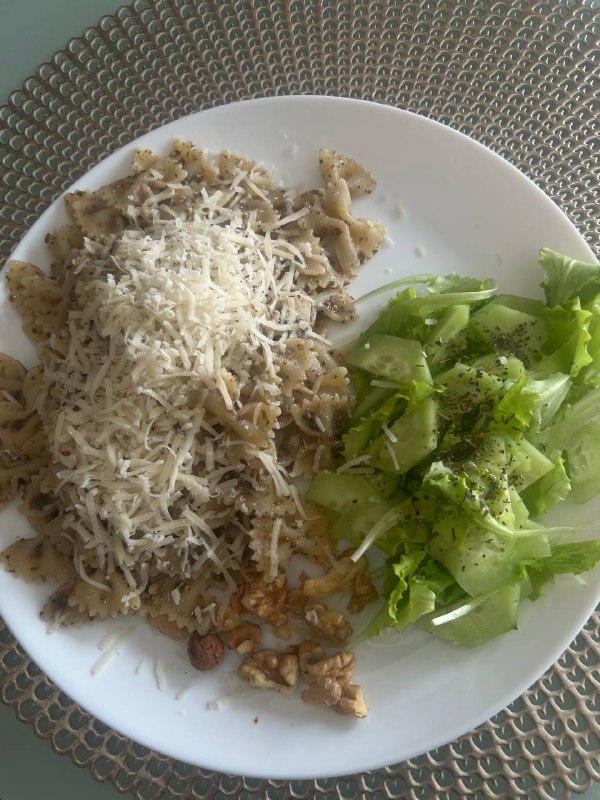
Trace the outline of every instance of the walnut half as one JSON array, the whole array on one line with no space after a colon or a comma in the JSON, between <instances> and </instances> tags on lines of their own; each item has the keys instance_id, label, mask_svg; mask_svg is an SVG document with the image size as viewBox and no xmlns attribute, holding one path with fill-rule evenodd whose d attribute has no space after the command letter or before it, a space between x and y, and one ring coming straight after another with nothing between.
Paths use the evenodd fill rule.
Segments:
<instances>
[{"instance_id":1,"label":"walnut half","mask_svg":"<svg viewBox=\"0 0 600 800\"><path fill-rule=\"evenodd\" d=\"M261 579L252 581L241 598L241 605L247 611L275 627L279 627L286 624L288 618L285 610L286 592L286 582L285 575L280 574L272 581L268 583Z\"/></svg>"},{"instance_id":2,"label":"walnut half","mask_svg":"<svg viewBox=\"0 0 600 800\"><path fill-rule=\"evenodd\" d=\"M291 693L295 690L298 680L298 658L295 654L279 653L272 649L265 649L250 654L243 660L238 669L238 676L254 687L273 689L283 693Z\"/></svg>"},{"instance_id":3,"label":"walnut half","mask_svg":"<svg viewBox=\"0 0 600 800\"><path fill-rule=\"evenodd\" d=\"M298 649L299 664L302 676L309 687L301 692L301 698L305 702L326 706L341 714L350 714L362 718L368 714L362 689L359 685L350 683L350 678L355 665L355 658L353 654L345 651L340 651L331 656L325 656L320 646L314 642L308 640L301 643Z\"/></svg>"},{"instance_id":4,"label":"walnut half","mask_svg":"<svg viewBox=\"0 0 600 800\"><path fill-rule=\"evenodd\" d=\"M343 643L352 635L353 631L352 627L346 619L343 614L333 609L328 608L325 604L319 603L307 603L304 618L309 628L322 637L336 643Z\"/></svg>"},{"instance_id":5,"label":"walnut half","mask_svg":"<svg viewBox=\"0 0 600 800\"><path fill-rule=\"evenodd\" d=\"M262 634L261 629L258 625L250 622L243 622L231 630L222 633L221 637L227 646L232 649L243 655L254 651L260 643Z\"/></svg>"}]
</instances>

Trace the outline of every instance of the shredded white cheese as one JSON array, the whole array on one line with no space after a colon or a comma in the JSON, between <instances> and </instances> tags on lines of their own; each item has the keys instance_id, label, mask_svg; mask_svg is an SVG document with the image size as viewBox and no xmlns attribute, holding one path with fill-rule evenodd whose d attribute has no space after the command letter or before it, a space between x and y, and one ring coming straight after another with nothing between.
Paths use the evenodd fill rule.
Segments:
<instances>
[{"instance_id":1,"label":"shredded white cheese","mask_svg":"<svg viewBox=\"0 0 600 800\"><path fill-rule=\"evenodd\" d=\"M269 571L269 579L273 580L276 578L278 570L278 550L279 536L281 531L282 523L282 519L276 519L273 525L271 534L269 554L269 562L270 566Z\"/></svg>"},{"instance_id":2,"label":"shredded white cheese","mask_svg":"<svg viewBox=\"0 0 600 800\"><path fill-rule=\"evenodd\" d=\"M48 396L45 406L56 411L45 420L52 435L52 459L58 466L58 493L65 509L64 530L83 542L86 550L75 558L79 577L102 591L110 588L89 566L92 562L108 580L117 567L130 587L121 600L135 608L147 583L150 564L164 564L169 551L179 556L185 577L193 577L198 563L189 559L190 547L232 586L234 582L228 566L237 543L218 534L224 521L209 501L216 497L234 497L239 473L244 465L227 432L239 424L235 417L241 386L253 385L263 397L278 395L280 381L275 357L289 337L325 339L312 331L317 312L314 300L293 282L297 271L307 271L307 261L313 254L277 237L276 229L303 216L305 209L273 223L273 232L258 233L250 217L228 203L225 191L205 195L193 218L154 214L153 223L145 230L126 229L110 249L89 240L75 266L77 277L76 301L69 317L69 357L51 356L45 372ZM246 448L243 459L255 459L251 469L271 478L278 497L292 496L301 519L305 514L289 477L274 458L274 450ZM240 175L237 188L262 196L262 192L247 175ZM271 541L271 570L277 564L276 536ZM207 424L207 407L224 425ZM170 593L174 604L180 603L177 588ZM317 429L326 430L321 418L315 416Z\"/></svg>"},{"instance_id":3,"label":"shredded white cheese","mask_svg":"<svg viewBox=\"0 0 600 800\"><path fill-rule=\"evenodd\" d=\"M124 629L126 630L113 632L104 638L98 645L99 649L104 651L103 655L96 662L91 669L91 674L94 676L99 673L119 650L121 646L132 634L132 629Z\"/></svg>"},{"instance_id":4,"label":"shredded white cheese","mask_svg":"<svg viewBox=\"0 0 600 800\"><path fill-rule=\"evenodd\" d=\"M392 461L392 463L396 472L399 472L400 468L396 454L389 441L385 440L384 444Z\"/></svg>"},{"instance_id":5,"label":"shredded white cheese","mask_svg":"<svg viewBox=\"0 0 600 800\"><path fill-rule=\"evenodd\" d=\"M398 440L394 433L393 433L385 422L382 422L382 429L384 433L389 440L392 444L396 444Z\"/></svg>"},{"instance_id":6,"label":"shredded white cheese","mask_svg":"<svg viewBox=\"0 0 600 800\"><path fill-rule=\"evenodd\" d=\"M368 453L357 457L346 462L336 469L336 473L341 474L365 462L369 461L371 457Z\"/></svg>"},{"instance_id":7,"label":"shredded white cheese","mask_svg":"<svg viewBox=\"0 0 600 800\"><path fill-rule=\"evenodd\" d=\"M167 683L166 668L164 662L158 656L155 660L155 667L154 672L157 686L160 691L165 691L167 687Z\"/></svg>"}]
</instances>

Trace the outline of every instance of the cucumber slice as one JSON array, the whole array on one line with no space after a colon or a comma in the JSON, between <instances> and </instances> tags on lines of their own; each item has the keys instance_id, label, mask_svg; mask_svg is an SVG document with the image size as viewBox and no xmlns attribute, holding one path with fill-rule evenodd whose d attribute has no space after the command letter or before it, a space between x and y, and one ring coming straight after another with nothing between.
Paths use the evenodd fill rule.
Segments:
<instances>
[{"instance_id":1,"label":"cucumber slice","mask_svg":"<svg viewBox=\"0 0 600 800\"><path fill-rule=\"evenodd\" d=\"M468 325L470 314L469 305L457 305L447 308L436 325L432 326L428 335L425 340L425 349L430 367L434 372L446 363L456 361L457 356L463 348L465 343L465 332Z\"/></svg>"},{"instance_id":2,"label":"cucumber slice","mask_svg":"<svg viewBox=\"0 0 600 800\"><path fill-rule=\"evenodd\" d=\"M554 463L532 444L529 440L522 438L518 444L507 438L506 445L510 455L510 470L511 482L520 492L554 469Z\"/></svg>"},{"instance_id":3,"label":"cucumber slice","mask_svg":"<svg viewBox=\"0 0 600 800\"><path fill-rule=\"evenodd\" d=\"M390 388L376 387L372 387L370 391L366 392L358 401L353 413L351 423L355 422L367 416L394 395L395 390Z\"/></svg>"},{"instance_id":4,"label":"cucumber slice","mask_svg":"<svg viewBox=\"0 0 600 800\"><path fill-rule=\"evenodd\" d=\"M503 293L495 296L487 305L491 306L502 305L514 310L537 316L542 313L545 308L544 302L538 299Z\"/></svg>"},{"instance_id":5,"label":"cucumber slice","mask_svg":"<svg viewBox=\"0 0 600 800\"><path fill-rule=\"evenodd\" d=\"M517 627L517 614L521 593L521 585L517 583L501 587L490 595L480 599L460 600L452 605L419 620L417 624L431 634L461 646L474 647L481 645L489 640ZM464 608L471 608L467 612L452 619L452 613L459 613ZM450 618L443 623L444 617ZM442 624L433 624L439 620Z\"/></svg>"},{"instance_id":6,"label":"cucumber slice","mask_svg":"<svg viewBox=\"0 0 600 800\"><path fill-rule=\"evenodd\" d=\"M402 387L408 385L414 380L432 383L431 375L422 346L418 341L392 336L374 334L366 341L357 345L346 354L346 359L350 365L367 371L376 376L386 378Z\"/></svg>"},{"instance_id":7,"label":"cucumber slice","mask_svg":"<svg viewBox=\"0 0 600 800\"><path fill-rule=\"evenodd\" d=\"M491 353L479 357L470 362L470 366L474 369L483 371L501 379L501 380L514 382L520 379L525 373L525 369L521 360L512 356L504 357L495 353Z\"/></svg>"},{"instance_id":8,"label":"cucumber slice","mask_svg":"<svg viewBox=\"0 0 600 800\"><path fill-rule=\"evenodd\" d=\"M390 426L390 436L384 432L374 442L370 449L372 456L370 465L386 471L402 475L429 455L436 448L438 439L437 420L437 402L429 396L419 404L409 413L405 414Z\"/></svg>"},{"instance_id":9,"label":"cucumber slice","mask_svg":"<svg viewBox=\"0 0 600 800\"><path fill-rule=\"evenodd\" d=\"M378 495L372 483L363 475L355 475L347 473L338 474L326 471L321 471L314 476L305 494L308 499L330 510L340 513L352 505L368 503L372 499L378 499Z\"/></svg>"},{"instance_id":10,"label":"cucumber slice","mask_svg":"<svg viewBox=\"0 0 600 800\"><path fill-rule=\"evenodd\" d=\"M493 350L500 353L512 354L520 359L527 365L533 361L539 360L542 353L542 348L548 337L548 325L542 318L498 303L490 303L472 315L470 322L470 330Z\"/></svg>"},{"instance_id":11,"label":"cucumber slice","mask_svg":"<svg viewBox=\"0 0 600 800\"><path fill-rule=\"evenodd\" d=\"M438 532L431 542L428 549L432 556L446 568L465 592L474 597L493 591L506 584L514 582L518 577L518 571L523 559L546 557L550 552L547 536L542 533L520 536L503 536L492 533L481 526L464 518L454 520L446 519L439 521L436 527Z\"/></svg>"},{"instance_id":12,"label":"cucumber slice","mask_svg":"<svg viewBox=\"0 0 600 800\"><path fill-rule=\"evenodd\" d=\"M360 542L376 523L389 511L397 505L396 501L382 499L375 502L354 505L338 518L332 526L332 534L337 538Z\"/></svg>"},{"instance_id":13,"label":"cucumber slice","mask_svg":"<svg viewBox=\"0 0 600 800\"><path fill-rule=\"evenodd\" d=\"M497 398L505 384L502 379L485 371L461 363L456 365L451 369L437 376L436 381L439 385L446 388L441 402L445 414L451 418L459 416L475 408L484 402Z\"/></svg>"}]
</instances>

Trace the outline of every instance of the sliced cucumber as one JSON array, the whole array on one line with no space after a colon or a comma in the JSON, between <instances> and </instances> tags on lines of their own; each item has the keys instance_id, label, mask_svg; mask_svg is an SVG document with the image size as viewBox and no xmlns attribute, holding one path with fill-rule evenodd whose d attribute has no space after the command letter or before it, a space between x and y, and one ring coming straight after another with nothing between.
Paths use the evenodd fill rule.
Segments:
<instances>
[{"instance_id":1,"label":"sliced cucumber","mask_svg":"<svg viewBox=\"0 0 600 800\"><path fill-rule=\"evenodd\" d=\"M521 584L515 583L500 588L492 594L481 599L461 600L418 621L418 625L432 634L455 644L468 647L476 647L508 631L517 627L517 615L521 592ZM463 608L468 609L467 613L452 618L452 613L459 614ZM435 624L438 620L442 624ZM443 621L445 617L449 621Z\"/></svg>"},{"instance_id":2,"label":"sliced cucumber","mask_svg":"<svg viewBox=\"0 0 600 800\"><path fill-rule=\"evenodd\" d=\"M365 475L355 475L347 473L340 474L327 471L320 471L314 476L306 493L306 498L339 514L352 505L368 503L372 499L379 499L374 486Z\"/></svg>"},{"instance_id":3,"label":"sliced cucumber","mask_svg":"<svg viewBox=\"0 0 600 800\"><path fill-rule=\"evenodd\" d=\"M499 303L490 303L471 316L469 329L494 351L514 355L527 364L540 358L542 352L542 348L548 337L548 329L546 321L539 317Z\"/></svg>"},{"instance_id":4,"label":"sliced cucumber","mask_svg":"<svg viewBox=\"0 0 600 800\"><path fill-rule=\"evenodd\" d=\"M386 335L375 334L369 337L368 341L358 344L345 355L349 364L369 372L375 376L383 377L400 386L407 386L414 380L428 383L432 382L430 371L424 354L422 345L417 341Z\"/></svg>"},{"instance_id":5,"label":"sliced cucumber","mask_svg":"<svg viewBox=\"0 0 600 800\"><path fill-rule=\"evenodd\" d=\"M465 339L464 335L468 325L470 314L469 305L457 305L447 308L436 325L432 325L429 333L425 340L425 349L430 367L434 372L446 363L454 360L464 345Z\"/></svg>"},{"instance_id":6,"label":"sliced cucumber","mask_svg":"<svg viewBox=\"0 0 600 800\"><path fill-rule=\"evenodd\" d=\"M389 428L389 434L385 432L379 436L372 445L370 449L372 456L370 464L388 472L403 474L429 455L436 448L438 439L437 420L437 403L433 398L428 397L416 406L412 412L403 415Z\"/></svg>"}]
</instances>

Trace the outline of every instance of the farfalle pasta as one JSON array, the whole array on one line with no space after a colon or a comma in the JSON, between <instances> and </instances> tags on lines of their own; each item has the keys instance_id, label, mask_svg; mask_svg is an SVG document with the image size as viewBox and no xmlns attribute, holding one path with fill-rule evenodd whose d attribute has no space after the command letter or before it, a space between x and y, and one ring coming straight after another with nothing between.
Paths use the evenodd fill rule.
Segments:
<instances>
[{"instance_id":1,"label":"farfalle pasta","mask_svg":"<svg viewBox=\"0 0 600 800\"><path fill-rule=\"evenodd\" d=\"M338 431L347 419L353 398L347 373L324 335L327 322L353 319L353 303L345 288L363 262L374 254L384 235L383 225L353 217L350 199L373 190L375 180L354 161L322 149L319 162L325 187L301 194L285 189L261 166L231 153L212 155L178 140L167 157L136 149L130 176L91 192L74 192L64 199L73 222L46 236L53 261L48 276L33 264L11 261L6 272L10 297L23 318L24 331L36 345L40 365L28 370L8 356L0 356L0 499L7 503L20 491L22 508L37 536L16 542L0 554L6 567L26 580L61 581L44 608L43 617L66 625L126 614L142 614L160 631L175 638L233 628L241 619L232 602L241 586L283 580L292 555L298 553L329 566L335 547L319 514L300 497L296 482L331 464Z\"/></svg>"}]
</instances>

